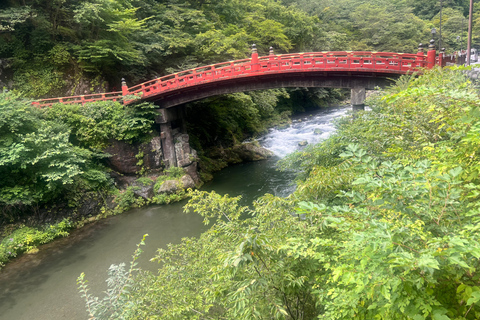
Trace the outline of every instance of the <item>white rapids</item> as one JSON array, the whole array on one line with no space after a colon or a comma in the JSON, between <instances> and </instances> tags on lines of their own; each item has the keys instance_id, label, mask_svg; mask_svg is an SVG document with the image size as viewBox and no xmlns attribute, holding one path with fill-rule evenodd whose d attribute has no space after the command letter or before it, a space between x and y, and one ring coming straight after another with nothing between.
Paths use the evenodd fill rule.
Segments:
<instances>
[{"instance_id":1,"label":"white rapids","mask_svg":"<svg viewBox=\"0 0 480 320\"><path fill-rule=\"evenodd\" d=\"M305 115L299 118L294 119L289 127L282 129L270 129L269 132L258 140L262 146L272 151L277 156L281 158L299 149L303 148L300 144L307 142L308 145L315 144L326 139L335 131L334 120L342 117L346 115L349 108L345 107L339 107L337 108L331 108L316 113L312 115Z\"/></svg>"}]
</instances>

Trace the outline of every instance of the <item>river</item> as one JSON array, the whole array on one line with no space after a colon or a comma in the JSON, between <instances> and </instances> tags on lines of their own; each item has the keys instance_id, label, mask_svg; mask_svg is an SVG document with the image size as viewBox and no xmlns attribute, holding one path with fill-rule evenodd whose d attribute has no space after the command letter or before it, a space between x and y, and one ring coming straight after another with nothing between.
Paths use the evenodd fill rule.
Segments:
<instances>
[{"instance_id":1,"label":"river","mask_svg":"<svg viewBox=\"0 0 480 320\"><path fill-rule=\"evenodd\" d=\"M82 320L87 319L84 302L77 291L76 278L84 271L92 292L97 295L106 289L106 271L111 264L128 263L134 250L144 234L148 234L139 263L143 269L154 271L157 264L148 261L154 255L157 248L164 247L169 243L179 243L182 237L197 236L206 229L200 216L183 213L185 201L173 204L135 209L121 215L107 218L74 231L67 237L41 247L39 253L32 255L24 255L9 263L0 273L0 320ZM229 167L216 174L211 182L205 184L202 190L214 190L218 193L234 196L241 195L243 206L249 204L256 198L266 193L285 196L294 191L293 174L275 170L275 164L278 159L299 148L298 143L305 140L311 144L326 138L334 131L333 120L346 114L348 107L329 109L295 118L291 127L280 130L272 129L259 140L261 144L275 153L275 157L268 160L241 164ZM319 129L321 134L314 134L314 129Z\"/></svg>"}]
</instances>

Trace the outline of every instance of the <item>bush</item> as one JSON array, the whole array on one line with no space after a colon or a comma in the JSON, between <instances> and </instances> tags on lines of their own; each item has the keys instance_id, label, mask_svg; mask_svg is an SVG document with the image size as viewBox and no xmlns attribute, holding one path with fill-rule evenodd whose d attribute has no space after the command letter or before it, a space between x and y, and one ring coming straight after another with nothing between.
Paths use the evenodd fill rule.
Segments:
<instances>
[{"instance_id":1,"label":"bush","mask_svg":"<svg viewBox=\"0 0 480 320\"><path fill-rule=\"evenodd\" d=\"M38 246L49 242L56 238L68 236L68 231L73 228L72 222L68 219L63 219L62 221L56 224L47 226L41 229L37 229L24 226L5 236L0 244L0 266L21 253L36 250Z\"/></svg>"}]
</instances>

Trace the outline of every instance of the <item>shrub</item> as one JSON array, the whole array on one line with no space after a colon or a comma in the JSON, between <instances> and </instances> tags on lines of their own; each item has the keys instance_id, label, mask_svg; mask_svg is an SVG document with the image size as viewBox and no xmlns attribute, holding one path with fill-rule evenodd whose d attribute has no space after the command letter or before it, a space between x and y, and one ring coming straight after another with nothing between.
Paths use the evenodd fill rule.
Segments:
<instances>
[{"instance_id":1,"label":"shrub","mask_svg":"<svg viewBox=\"0 0 480 320\"><path fill-rule=\"evenodd\" d=\"M62 221L56 224L47 226L41 229L37 229L24 226L16 230L10 234L4 237L0 244L0 266L21 253L35 250L38 246L49 242L58 237L66 237L69 233L67 232L73 228L72 222L68 219L63 219Z\"/></svg>"}]
</instances>

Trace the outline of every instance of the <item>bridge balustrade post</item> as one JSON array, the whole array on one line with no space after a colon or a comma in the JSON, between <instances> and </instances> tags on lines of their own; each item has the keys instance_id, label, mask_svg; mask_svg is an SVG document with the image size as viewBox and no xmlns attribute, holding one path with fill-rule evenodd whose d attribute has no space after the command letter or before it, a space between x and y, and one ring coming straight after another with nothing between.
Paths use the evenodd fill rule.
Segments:
<instances>
[{"instance_id":1,"label":"bridge balustrade post","mask_svg":"<svg viewBox=\"0 0 480 320\"><path fill-rule=\"evenodd\" d=\"M252 47L251 63L252 67L252 71L258 71L260 66L259 67L259 62L257 49L255 44L253 44Z\"/></svg>"},{"instance_id":2,"label":"bridge balustrade post","mask_svg":"<svg viewBox=\"0 0 480 320\"><path fill-rule=\"evenodd\" d=\"M423 45L421 42L418 46L417 56L416 57L416 61L417 67L425 67L425 57L424 52Z\"/></svg>"},{"instance_id":3,"label":"bridge balustrade post","mask_svg":"<svg viewBox=\"0 0 480 320\"><path fill-rule=\"evenodd\" d=\"M273 47L270 47L269 50L269 61L274 61L275 58L274 51Z\"/></svg>"},{"instance_id":4,"label":"bridge balustrade post","mask_svg":"<svg viewBox=\"0 0 480 320\"><path fill-rule=\"evenodd\" d=\"M435 40L431 39L430 42L429 49L427 53L427 67L428 69L432 69L435 65L436 55L435 44Z\"/></svg>"},{"instance_id":5,"label":"bridge balustrade post","mask_svg":"<svg viewBox=\"0 0 480 320\"><path fill-rule=\"evenodd\" d=\"M269 50L269 55L268 70L271 70L272 64L274 62L275 58L273 47L270 47Z\"/></svg>"},{"instance_id":6,"label":"bridge balustrade post","mask_svg":"<svg viewBox=\"0 0 480 320\"><path fill-rule=\"evenodd\" d=\"M121 79L122 91L122 96L124 97L129 95L129 92L128 87L124 78ZM126 100L124 98L123 103L124 104L126 104Z\"/></svg>"}]
</instances>

